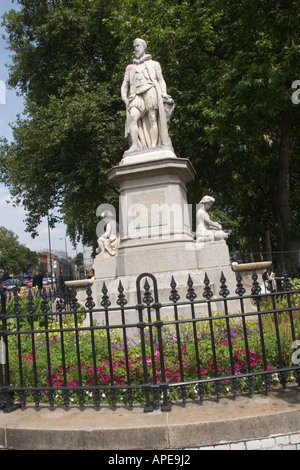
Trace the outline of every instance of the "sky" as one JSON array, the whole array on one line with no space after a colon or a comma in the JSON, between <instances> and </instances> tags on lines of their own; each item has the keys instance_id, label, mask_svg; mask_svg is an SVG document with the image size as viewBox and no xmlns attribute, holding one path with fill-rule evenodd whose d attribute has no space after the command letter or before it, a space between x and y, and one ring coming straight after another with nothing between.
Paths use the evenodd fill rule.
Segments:
<instances>
[{"instance_id":1,"label":"sky","mask_svg":"<svg viewBox=\"0 0 300 470\"><path fill-rule=\"evenodd\" d=\"M33 251L40 251L49 250L49 240L47 219L43 220L38 229L39 236L33 239L29 233L25 231L26 225L24 221L26 217L26 212L21 206L15 207L10 203L10 196L8 188L0 183L0 225L14 232L18 237L18 241L29 248ZM17 90L11 90L2 84L7 82L9 73L7 65L11 63L11 52L7 50L7 43L2 37L5 32L4 28L0 25L0 136L12 142L13 138L12 130L9 124L16 121L18 114L22 114L24 108L23 103L23 98L17 95ZM75 249L66 235L66 226L62 223L57 225L54 229L50 230L50 237L51 249L65 252L67 247L68 256L75 256L77 252L82 252L82 246L80 245ZM11 9L18 9L21 7L11 0L0 0L0 16Z\"/></svg>"}]
</instances>

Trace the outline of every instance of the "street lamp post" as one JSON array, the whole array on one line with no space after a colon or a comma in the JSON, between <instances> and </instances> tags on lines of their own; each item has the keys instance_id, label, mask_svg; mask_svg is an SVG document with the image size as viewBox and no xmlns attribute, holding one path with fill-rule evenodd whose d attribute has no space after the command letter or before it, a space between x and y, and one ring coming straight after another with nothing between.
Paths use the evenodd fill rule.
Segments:
<instances>
[{"instance_id":1,"label":"street lamp post","mask_svg":"<svg viewBox=\"0 0 300 470\"><path fill-rule=\"evenodd\" d=\"M68 258L67 245L67 241L66 237L62 238L59 239L62 240L64 239L65 241L65 251L66 255L67 269L67 273L68 281L70 277L69 264Z\"/></svg>"},{"instance_id":2,"label":"street lamp post","mask_svg":"<svg viewBox=\"0 0 300 470\"><path fill-rule=\"evenodd\" d=\"M49 217L49 215L47 219L48 221L48 231L49 247L50 265L51 283L51 288L53 291L53 273L52 262L51 245L50 230Z\"/></svg>"}]
</instances>

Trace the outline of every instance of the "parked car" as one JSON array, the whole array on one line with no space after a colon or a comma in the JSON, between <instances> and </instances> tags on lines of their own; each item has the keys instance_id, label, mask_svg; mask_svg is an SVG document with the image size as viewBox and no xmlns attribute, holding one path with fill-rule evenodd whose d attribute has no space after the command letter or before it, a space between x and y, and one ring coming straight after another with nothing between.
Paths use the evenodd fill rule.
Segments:
<instances>
[{"instance_id":1,"label":"parked car","mask_svg":"<svg viewBox=\"0 0 300 470\"><path fill-rule=\"evenodd\" d=\"M12 290L19 287L20 285L19 280L17 279L7 279L3 284L3 288L7 290Z\"/></svg>"}]
</instances>

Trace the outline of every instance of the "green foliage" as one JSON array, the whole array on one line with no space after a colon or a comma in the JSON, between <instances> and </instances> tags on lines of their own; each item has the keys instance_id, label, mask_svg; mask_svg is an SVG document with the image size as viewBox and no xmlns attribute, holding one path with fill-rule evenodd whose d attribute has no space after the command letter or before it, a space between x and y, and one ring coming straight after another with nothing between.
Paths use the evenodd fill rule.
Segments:
<instances>
[{"instance_id":1,"label":"green foliage","mask_svg":"<svg viewBox=\"0 0 300 470\"><path fill-rule=\"evenodd\" d=\"M216 210L219 205L226 213L225 226L235 231L228 241L232 248L238 247L243 250L266 251L266 234L270 232L273 249L291 249L293 238L299 230L299 194L297 190L299 178L290 170L299 166L299 137L297 131L300 108L291 103L291 84L300 74L298 57L300 48L295 36L299 23L299 17L293 13L297 8L296 2L290 1L288 7L278 1L272 2L266 1L252 2L248 0L230 2L223 0L182 2L156 0L147 8L141 3L138 8L133 0L125 3L122 13L116 11L112 21L113 28L121 39L120 46L123 53L130 48L129 28L149 40L152 53L162 62L172 94L176 103L176 110L171 129L173 144L178 155L190 158L197 172L197 180L190 187L191 202L197 202L207 191L216 196ZM289 124L286 128L282 122L288 117ZM280 153L284 146L285 154Z\"/></svg>"},{"instance_id":2,"label":"green foliage","mask_svg":"<svg viewBox=\"0 0 300 470\"><path fill-rule=\"evenodd\" d=\"M291 345L293 344L292 329L295 330L296 339L300 339L300 296L299 292L292 292L295 290L300 289L300 279L290 280L292 290L290 293L269 298L260 303L260 310L263 311L270 312L270 314L264 315L263 320L263 325L266 336L266 340L272 349L272 343L275 337L279 337L281 341L281 347L283 355L290 358L292 353ZM284 309L294 309L292 314ZM280 313L271 313L279 309Z\"/></svg>"},{"instance_id":3,"label":"green foliage","mask_svg":"<svg viewBox=\"0 0 300 470\"><path fill-rule=\"evenodd\" d=\"M296 308L299 307L299 314L300 312L300 296L298 292L292 292L300 289L300 279L289 279L291 290L286 294L269 298L260 303L260 308L263 310L271 310L275 308L284 310L290 307ZM297 310L294 311L297 313Z\"/></svg>"},{"instance_id":4,"label":"green foliage","mask_svg":"<svg viewBox=\"0 0 300 470\"><path fill-rule=\"evenodd\" d=\"M23 288L21 288L20 292L14 292L13 297L9 298L6 304L6 313L8 316L18 314L20 318L9 319L7 326L8 330L12 331L19 328L26 330L42 328L46 327L46 322L45 315L41 315L43 312L43 306L46 305L46 308L50 310L52 302L47 302L38 291L38 288L33 287L30 293ZM28 315L28 311L32 311L32 314Z\"/></svg>"},{"instance_id":5,"label":"green foliage","mask_svg":"<svg viewBox=\"0 0 300 470\"><path fill-rule=\"evenodd\" d=\"M58 207L73 239L82 238L86 241L95 238L96 208L102 202L117 203L116 194L107 184L106 171L119 161L127 143L123 140L125 113L119 92L125 67L132 60L132 42L135 37L144 37L148 43L148 52L161 63L169 92L175 100L176 108L169 132L177 155L191 160L197 173L197 180L189 186L190 203L196 203L208 192L216 197L216 210L224 227L234 229L228 243L234 248L266 251L268 236L275 250L294 250L299 236L299 180L300 144L297 129L300 107L292 103L292 82L300 77L298 32L300 20L296 1L246 0L216 0L196 1L154 0L150 2L89 0L60 1L20 0L21 12L11 11L5 18L9 44L14 56L9 82L12 87L19 87L26 98L26 115L18 120L14 127L15 144L3 144L0 162L0 179L7 184L16 200L22 202L28 211L28 229L34 234L40 219Z\"/></svg>"},{"instance_id":6,"label":"green foliage","mask_svg":"<svg viewBox=\"0 0 300 470\"><path fill-rule=\"evenodd\" d=\"M95 239L96 209L101 202L113 200L115 193L107 186L106 173L112 164L119 160L124 143L120 137L123 133L123 117L119 110L119 96L111 85L111 78L117 57L115 43L103 20L111 9L110 3L94 1L88 4L81 0L71 2L19 1L23 7L20 12L11 11L5 18L10 45L15 54L14 64L11 69L9 84L14 87L18 86L26 96L26 113L14 124L14 143L2 147L0 179L7 184L17 202L22 202L28 212L27 228L34 236L41 217L50 215L50 224L55 224L57 218L52 215L58 209L65 220L70 236L74 239L83 238L85 242Z\"/></svg>"},{"instance_id":7,"label":"green foliage","mask_svg":"<svg viewBox=\"0 0 300 470\"><path fill-rule=\"evenodd\" d=\"M4 227L0 227L0 266L4 271L4 278L9 276L10 274L17 275L21 272L26 272L30 268L35 267L38 263L38 259L37 254L25 246L19 243L17 234L16 236L13 231L9 230Z\"/></svg>"}]
</instances>

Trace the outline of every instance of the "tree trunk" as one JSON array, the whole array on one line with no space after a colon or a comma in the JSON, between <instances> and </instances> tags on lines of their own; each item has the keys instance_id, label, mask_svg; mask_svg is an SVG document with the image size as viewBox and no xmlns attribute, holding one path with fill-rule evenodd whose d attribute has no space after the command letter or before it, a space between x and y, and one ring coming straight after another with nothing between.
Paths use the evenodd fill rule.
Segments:
<instances>
[{"instance_id":1,"label":"tree trunk","mask_svg":"<svg viewBox=\"0 0 300 470\"><path fill-rule=\"evenodd\" d=\"M292 132L292 127L293 123L291 114L289 110L284 110L279 114L280 137L278 152L278 172L275 184L274 192L276 220L278 233L277 237L278 241L278 247L279 251L285 252L281 260L286 262L285 263L297 262L297 249L299 249L299 242L293 238L291 231L292 220L289 202L290 192L290 171L291 157L293 145Z\"/></svg>"},{"instance_id":2,"label":"tree trunk","mask_svg":"<svg viewBox=\"0 0 300 470\"><path fill-rule=\"evenodd\" d=\"M266 229L264 233L263 241L262 239L263 244L264 260L272 261L272 249L270 237L270 233L269 229Z\"/></svg>"}]
</instances>

